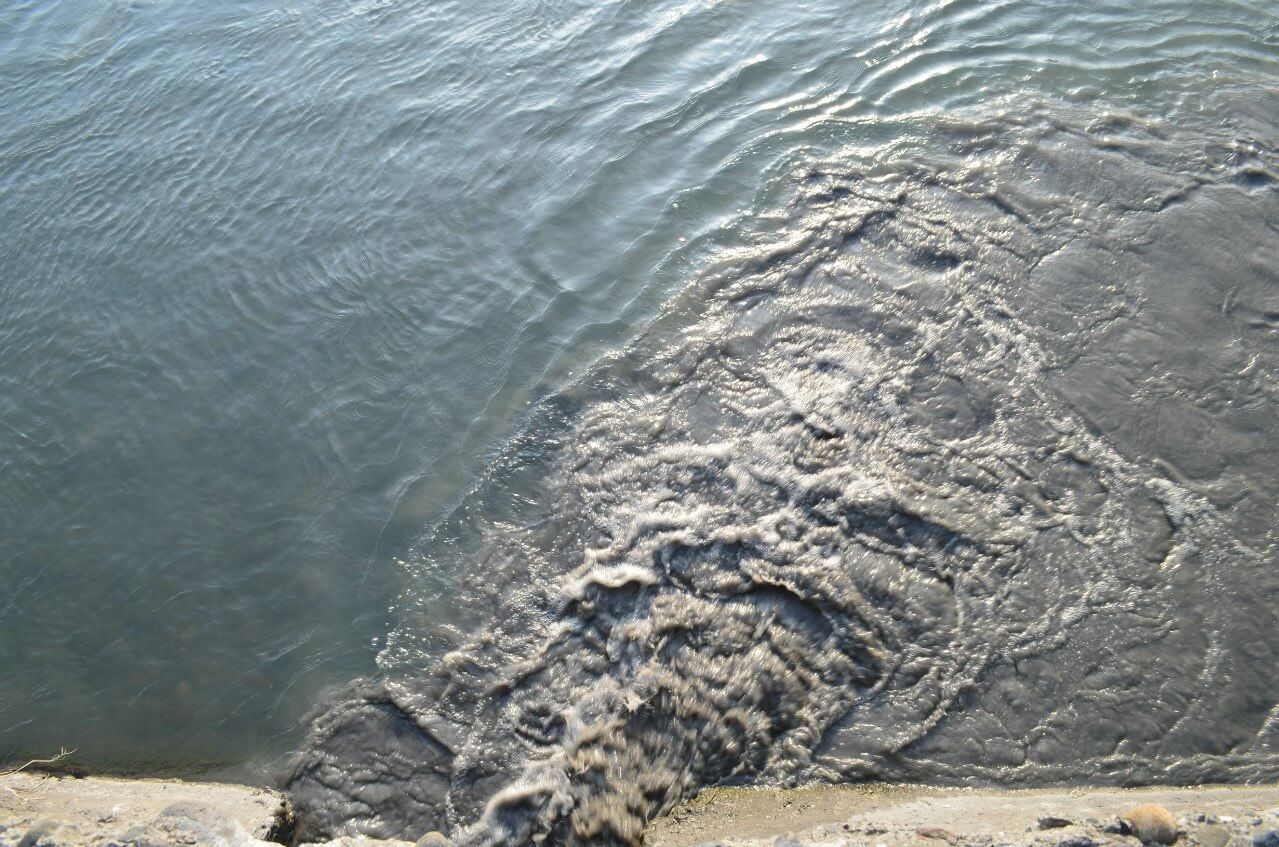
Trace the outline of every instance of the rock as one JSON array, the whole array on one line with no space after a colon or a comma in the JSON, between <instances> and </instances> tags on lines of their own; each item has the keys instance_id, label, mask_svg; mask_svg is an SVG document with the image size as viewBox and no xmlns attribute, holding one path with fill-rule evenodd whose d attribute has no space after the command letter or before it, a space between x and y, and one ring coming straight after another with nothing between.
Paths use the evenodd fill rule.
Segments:
<instances>
[{"instance_id":1,"label":"rock","mask_svg":"<svg viewBox=\"0 0 1279 847\"><path fill-rule=\"evenodd\" d=\"M1058 843L1057 847L1097 847L1097 841L1086 835L1072 836L1063 840Z\"/></svg>"},{"instance_id":2,"label":"rock","mask_svg":"<svg viewBox=\"0 0 1279 847\"><path fill-rule=\"evenodd\" d=\"M238 820L223 815L208 805L195 801L182 801L166 807L133 841L136 847L167 847L174 844L190 845L194 847L256 847L265 843L250 836Z\"/></svg>"},{"instance_id":3,"label":"rock","mask_svg":"<svg viewBox=\"0 0 1279 847\"><path fill-rule=\"evenodd\" d=\"M1279 847L1279 829L1270 829L1265 832L1255 835L1252 840L1253 847Z\"/></svg>"},{"instance_id":4,"label":"rock","mask_svg":"<svg viewBox=\"0 0 1279 847\"><path fill-rule=\"evenodd\" d=\"M1039 830L1046 830L1062 828L1072 825L1072 821L1064 818L1052 816L1039 817L1037 824Z\"/></svg>"},{"instance_id":5,"label":"rock","mask_svg":"<svg viewBox=\"0 0 1279 847\"><path fill-rule=\"evenodd\" d=\"M1230 841L1231 833L1227 827L1215 824L1209 824L1199 828L1195 834L1196 840L1201 847L1224 847Z\"/></svg>"},{"instance_id":6,"label":"rock","mask_svg":"<svg viewBox=\"0 0 1279 847\"><path fill-rule=\"evenodd\" d=\"M134 825L123 832L122 839L126 844L131 844L141 838L147 827L143 825Z\"/></svg>"},{"instance_id":7,"label":"rock","mask_svg":"<svg viewBox=\"0 0 1279 847\"><path fill-rule=\"evenodd\" d=\"M443 833L436 831L431 831L420 837L415 843L415 847L450 847L451 841Z\"/></svg>"},{"instance_id":8,"label":"rock","mask_svg":"<svg viewBox=\"0 0 1279 847\"><path fill-rule=\"evenodd\" d=\"M917 837L928 839L933 839L945 841L949 844L957 844L960 840L956 835L945 829L937 827L924 827L916 830Z\"/></svg>"},{"instance_id":9,"label":"rock","mask_svg":"<svg viewBox=\"0 0 1279 847\"><path fill-rule=\"evenodd\" d=\"M35 822L27 831L17 843L17 847L42 847L42 845L51 845L56 843L53 837L54 832L63 825L60 821L49 819L42 819Z\"/></svg>"},{"instance_id":10,"label":"rock","mask_svg":"<svg viewBox=\"0 0 1279 847\"><path fill-rule=\"evenodd\" d=\"M1133 808L1120 815L1120 819L1127 828L1127 834L1134 834L1145 844L1156 844L1169 845L1174 843L1179 835L1178 822L1166 808L1153 804L1145 804Z\"/></svg>"}]
</instances>

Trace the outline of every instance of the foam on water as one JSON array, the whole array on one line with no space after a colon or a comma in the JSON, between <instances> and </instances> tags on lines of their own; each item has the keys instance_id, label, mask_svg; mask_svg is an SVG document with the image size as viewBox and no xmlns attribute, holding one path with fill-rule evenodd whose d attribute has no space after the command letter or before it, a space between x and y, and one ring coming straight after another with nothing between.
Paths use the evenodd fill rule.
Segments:
<instances>
[{"instance_id":1,"label":"foam on water","mask_svg":"<svg viewBox=\"0 0 1279 847\"><path fill-rule=\"evenodd\" d=\"M12 0L0 4L0 721L0 768L75 747L75 768L263 777L303 739L299 720L331 687L381 671L386 683L323 713L294 791L311 829L466 830L500 791L550 784L511 825L514 835L598 817L621 832L703 782L870 775L1028 782L1071 778L1062 745L1110 779L1243 778L1269 771L1272 644L1273 387L1274 135L1279 19L1273 0L884 0L651 0L645 3L288 0L285 4ZM617 772L590 789L564 761L616 748ZM568 752L571 738L623 718L630 722ZM345 732L366 733L367 752L341 752ZM355 721L367 699L384 704L367 726Z\"/></svg>"},{"instance_id":2,"label":"foam on water","mask_svg":"<svg viewBox=\"0 0 1279 847\"><path fill-rule=\"evenodd\" d=\"M461 844L634 844L645 821L704 786L877 778L961 783L1160 782L1273 779L1279 776L1278 575L1274 567L1279 331L1279 97L1249 80L1182 103L1176 120L1064 102L932 115L915 150L893 143L805 163L790 176L795 196L756 228L767 236L718 256L635 343L545 402L472 494L422 542L397 629L380 659L385 681L360 683L319 709L289 782L302 839L352 832L403 837L443 829Z\"/></svg>"}]
</instances>

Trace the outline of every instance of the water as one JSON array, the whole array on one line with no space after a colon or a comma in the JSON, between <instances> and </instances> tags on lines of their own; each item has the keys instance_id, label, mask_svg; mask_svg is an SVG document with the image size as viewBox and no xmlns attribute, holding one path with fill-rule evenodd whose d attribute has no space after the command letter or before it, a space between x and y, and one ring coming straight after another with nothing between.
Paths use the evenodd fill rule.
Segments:
<instances>
[{"instance_id":1,"label":"water","mask_svg":"<svg viewBox=\"0 0 1279 847\"><path fill-rule=\"evenodd\" d=\"M563 742L554 715L598 689L597 718L633 696L649 703L619 738L612 788L651 772L659 797L604 821L622 829L708 779L885 776L1040 781L1087 776L1054 768L1079 725L1104 726L1092 763L1113 779L1273 776L1273 681L1272 616L1272 409L1274 163L1279 17L1268 3L848 3L462 4L316 3L287 6L105 3L7 4L0 13L0 461L0 758L69 747L90 766L157 769L263 761L300 743L299 720L330 687L382 672L402 687L345 693L306 744L322 764L374 763L404 716L429 727L441 749L410 750L424 771L393 775L421 798L423 811L356 822L375 832L470 825L503 777L590 805L554 768L530 777L526 750ZM747 589L716 571L742 570L761 494L702 487L692 442L752 443L738 470L759 476L781 447L821 469L873 397L844 406L851 377L803 377L790 400L832 431L797 429L766 402L734 419L698 396L735 379L794 382L790 345L838 352L825 371L907 372L909 403L861 424L883 451L833 461L863 523L828 543L848 557L853 535L910 548L929 568L1020 585L1009 602L948 613L932 582L877 564L852 567L893 620L870 627L918 665L913 685L875 648L839 647L807 608L823 565L769 553L791 595L728 603ZM647 661L621 644L599 653L573 597L585 549L607 549L628 532L640 540L586 582L617 585L620 598L591 598L602 620L652 626L642 566L656 554L701 603L679 613L724 621L706 643L756 644L774 623L793 669L713 664L694 649L671 667L696 732L622 676ZM1114 537L1041 535L1045 519L1006 471L972 500L979 526L938 505L939 485L975 472L918 458L922 502L903 507L902 452L972 438L986 416L1057 422L1057 436L1000 430L982 448L1047 490L1054 481L1081 504L1113 491L1097 519ZM760 330L741 372L684 373L679 355L700 359L716 323ZM639 505L659 493L717 531L671 543L634 531ZM878 283L834 289L795 276L837 267L835 231ZM728 728L708 684L717 673L773 682L740 691L745 741ZM982 698L1030 690L1066 706L1019 727ZM953 222L957 239L882 226L830 225L827 192L846 216ZM920 351L881 346L894 320L929 338L952 366L918 371ZM1044 627L1043 620L1071 620L1080 590L1125 626ZM997 215L933 196L983 183L1010 207ZM487 671L418 684L454 646ZM896 284L928 290L947 309L887 308ZM1043 458L1043 439L1088 456L1099 477ZM757 281L771 305L756 313L716 292ZM1127 668L1198 656L1158 673L1153 696ZM675 449L680 477L660 475L643 457ZM865 611L841 619L851 645L867 645ZM1216 246L1193 261L1172 248L1198 237ZM345 826L315 797L314 830ZM842 316L833 324L778 320L807 310ZM1017 324L1005 331L990 313L990 289ZM1154 224L1161 204L1190 210L1171 224ZM1191 198L1191 186L1211 182L1237 192ZM981 316L973 328L948 322L960 305ZM807 230L818 245L771 247ZM773 726L781 691L794 724ZM1228 740L1204 737L1212 722L1230 724ZM1133 408L1098 390L1117 381ZM595 478L619 456L627 472ZM964 746L991 737L984 760ZM980 371L981 401L962 377ZM1159 750L1140 739L1181 734ZM1204 640L1183 620L1210 620ZM1229 721L1204 703L1215 690ZM999 676L1011 649L1019 674ZM1203 329L1208 312L1236 317Z\"/></svg>"}]
</instances>

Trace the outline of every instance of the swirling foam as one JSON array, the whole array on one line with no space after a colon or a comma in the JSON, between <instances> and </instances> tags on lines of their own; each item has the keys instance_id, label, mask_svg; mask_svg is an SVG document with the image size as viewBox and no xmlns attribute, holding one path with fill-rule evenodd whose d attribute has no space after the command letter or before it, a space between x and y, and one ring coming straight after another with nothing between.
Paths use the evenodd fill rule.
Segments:
<instances>
[{"instance_id":1,"label":"swirling foam","mask_svg":"<svg viewBox=\"0 0 1279 847\"><path fill-rule=\"evenodd\" d=\"M1253 95L1197 103L1202 132L1135 115L1075 113L1060 106L982 118L937 117L927 160L882 155L851 171L829 163L796 173L797 196L768 241L725 256L674 301L637 343L542 405L483 486L422 548L430 560L472 559L466 580L437 603L421 585L405 599L405 622L382 658L390 682L360 684L319 711L290 783L301 835L450 833L458 844L635 844L645 821L706 785L873 778L1010 783L1244 780L1279 777L1273 511L1279 389L1274 382L1278 203L1274 96L1259 104ZM501 498L513 500L502 524L488 517ZM427 660L450 638L460 643L439 662Z\"/></svg>"}]
</instances>

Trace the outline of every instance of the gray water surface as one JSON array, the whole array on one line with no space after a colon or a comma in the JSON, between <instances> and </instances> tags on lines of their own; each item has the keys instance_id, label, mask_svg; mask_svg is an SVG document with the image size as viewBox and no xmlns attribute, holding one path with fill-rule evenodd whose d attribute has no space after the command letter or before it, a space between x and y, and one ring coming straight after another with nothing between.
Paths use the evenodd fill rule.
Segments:
<instances>
[{"instance_id":1,"label":"gray water surface","mask_svg":"<svg viewBox=\"0 0 1279 847\"><path fill-rule=\"evenodd\" d=\"M1122 249L1149 232L1123 215L1147 187L1160 196L1198 178L1235 181L1258 208L1274 210L1267 159L1242 164L1195 152L1235 144L1273 150L1279 16L1270 2L1002 2L382 3L213 4L158 2L5 3L0 9L0 759L72 747L84 763L121 768L181 768L267 758L298 743L298 720L330 688L357 676L424 674L472 625L448 616L449 601L491 609L465 587L468 571L510 580L511 570L474 564L509 522L524 527L547 499L539 474L502 469L558 460L557 433L579 432L581 409L600 409L610 440L630 426L611 395L555 405L598 356L626 348L666 302L689 327L723 314L701 281L717 266L745 276L769 237L814 225L803 194L814 168L840 183L858 172L893 173L925 206L930 183L908 166L945 171L960 133L986 139L974 168L1006 172L1043 205L1017 210L1050 231L1012 234L1043 260L1065 246L1065 232L1108 233L1101 220L1072 221L1070 196L1082 196L1133 229ZM1027 138L1057 125L1067 137L1107 120L1150 126L1125 143L1158 147L1148 173L1123 162L1083 184L1093 153L1069 152L1065 167L1035 169ZM1230 574L1273 574L1269 533L1250 538L1274 500L1263 473L1257 497L1219 493L1218 509L1241 503L1263 516L1205 518L1193 532L1253 546ZM1105 433L1111 471L1134 498L1154 458L1075 407L1071 426ZM1271 307L1244 302L1260 328L1243 347L1218 333L1209 344L1253 353L1273 344ZM1172 466L1167 478L1219 477L1221 468L1264 452L1206 452L1200 470ZM638 371L689 342L657 327L654 353L627 354ZM1225 356L1212 367L1247 369L1265 398L1274 387L1263 364ZM1113 309L1084 272L1076 311ZM1260 680L1237 701L1264 714L1275 694ZM844 741L832 755L873 760L885 745ZM475 527L467 545L442 545L430 528ZM881 738L910 723L905 705L882 712ZM1194 279L1219 279L1232 250L1218 250ZM1104 246L1075 259L1086 269L1115 265ZM962 418L964 405L939 389L936 414ZM918 776L911 766L876 764L857 771ZM848 668L844 684L873 686L874 673ZM1259 216L1216 196L1218 215ZM1066 412L1027 399L1019 416ZM1022 275L991 266L993 280L1020 287ZM1273 273L1273 254L1259 252L1257 280ZM1174 243L1198 231L1191 221L1163 236ZM1066 201L1044 201L1063 171ZM1275 432L1260 422L1256 444L1274 446ZM1040 114L1041 129L1016 122L1022 112ZM1190 296L1161 301L1174 317ZM522 432L517 462L502 447ZM982 224L956 224L970 243ZM960 262L992 264L981 250ZM1263 225L1248 244L1275 238ZM763 436L785 423L759 420Z\"/></svg>"}]
</instances>

